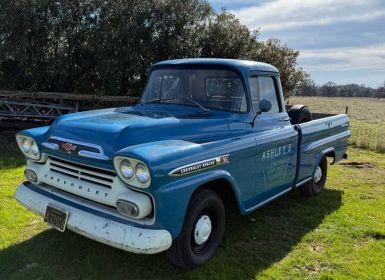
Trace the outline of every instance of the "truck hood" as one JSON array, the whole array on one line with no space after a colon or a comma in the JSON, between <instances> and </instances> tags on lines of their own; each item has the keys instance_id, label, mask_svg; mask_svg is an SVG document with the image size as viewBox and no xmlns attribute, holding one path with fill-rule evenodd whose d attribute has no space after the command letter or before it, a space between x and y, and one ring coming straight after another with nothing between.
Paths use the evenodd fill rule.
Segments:
<instances>
[{"instance_id":1,"label":"truck hood","mask_svg":"<svg viewBox=\"0 0 385 280\"><path fill-rule=\"evenodd\" d=\"M177 106L168 105L164 106L137 106L132 107L107 109L84 112L66 115L58 119L50 128L47 134L47 138L54 136L80 142L96 144L102 147L106 156L111 157L116 151L133 145L155 141L175 139L189 141L197 143L209 142L225 138L230 136L230 132L228 124L226 120L226 113L219 112L203 111L199 108L195 109ZM166 111L163 107L168 107Z\"/></svg>"}]
</instances>

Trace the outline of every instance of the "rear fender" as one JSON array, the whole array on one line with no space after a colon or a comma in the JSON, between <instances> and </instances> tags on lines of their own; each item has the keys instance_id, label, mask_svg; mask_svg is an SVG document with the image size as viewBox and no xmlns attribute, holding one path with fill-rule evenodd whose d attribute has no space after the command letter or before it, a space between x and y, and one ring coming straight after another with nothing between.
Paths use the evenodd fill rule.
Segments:
<instances>
[{"instance_id":1,"label":"rear fender","mask_svg":"<svg viewBox=\"0 0 385 280\"><path fill-rule=\"evenodd\" d=\"M330 147L321 151L318 156L315 162L315 164L313 168L313 173L312 171L313 176L314 176L316 169L319 164L324 157L332 153L334 155L333 158L333 162L330 164L334 164L335 162L335 151L334 147Z\"/></svg>"}]
</instances>

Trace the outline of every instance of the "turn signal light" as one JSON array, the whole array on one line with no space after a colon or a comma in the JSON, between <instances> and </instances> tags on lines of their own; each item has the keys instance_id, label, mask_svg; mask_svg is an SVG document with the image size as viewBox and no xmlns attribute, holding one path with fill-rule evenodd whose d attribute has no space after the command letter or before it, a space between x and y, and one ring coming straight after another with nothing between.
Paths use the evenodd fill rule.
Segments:
<instances>
[{"instance_id":1,"label":"turn signal light","mask_svg":"<svg viewBox=\"0 0 385 280\"><path fill-rule=\"evenodd\" d=\"M27 180L33 183L36 183L38 180L37 174L32 170L30 169L26 169L24 172L25 176Z\"/></svg>"},{"instance_id":2,"label":"turn signal light","mask_svg":"<svg viewBox=\"0 0 385 280\"><path fill-rule=\"evenodd\" d=\"M116 204L116 205L118 212L122 214L123 215L130 217L135 218L139 216L139 208L135 203L128 201L119 199Z\"/></svg>"}]
</instances>

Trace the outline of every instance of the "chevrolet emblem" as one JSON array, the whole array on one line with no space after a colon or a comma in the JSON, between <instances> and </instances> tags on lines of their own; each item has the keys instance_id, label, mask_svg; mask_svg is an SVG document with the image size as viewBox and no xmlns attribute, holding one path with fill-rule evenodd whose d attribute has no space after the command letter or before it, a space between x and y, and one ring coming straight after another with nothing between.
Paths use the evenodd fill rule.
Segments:
<instances>
[{"instance_id":1,"label":"chevrolet emblem","mask_svg":"<svg viewBox=\"0 0 385 280\"><path fill-rule=\"evenodd\" d=\"M77 147L77 146L70 143L65 143L61 145L61 148L67 152L75 151Z\"/></svg>"}]
</instances>

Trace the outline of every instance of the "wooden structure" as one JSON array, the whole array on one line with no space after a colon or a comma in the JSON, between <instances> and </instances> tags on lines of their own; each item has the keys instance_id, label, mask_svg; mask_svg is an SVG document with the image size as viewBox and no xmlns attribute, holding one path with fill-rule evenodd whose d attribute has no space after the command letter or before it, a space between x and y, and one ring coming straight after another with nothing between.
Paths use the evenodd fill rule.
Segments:
<instances>
[{"instance_id":1,"label":"wooden structure","mask_svg":"<svg viewBox=\"0 0 385 280\"><path fill-rule=\"evenodd\" d=\"M39 122L50 123L59 116L69 113L96 108L117 107L132 105L138 101L138 97L124 96L103 96L84 94L63 93L49 92L33 92L11 91L0 91L0 127L3 126L10 127L9 123L18 122L25 122L29 123L34 122Z\"/></svg>"}]
</instances>

